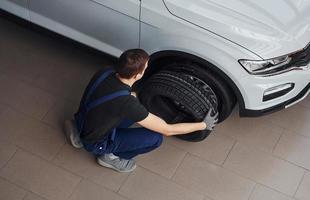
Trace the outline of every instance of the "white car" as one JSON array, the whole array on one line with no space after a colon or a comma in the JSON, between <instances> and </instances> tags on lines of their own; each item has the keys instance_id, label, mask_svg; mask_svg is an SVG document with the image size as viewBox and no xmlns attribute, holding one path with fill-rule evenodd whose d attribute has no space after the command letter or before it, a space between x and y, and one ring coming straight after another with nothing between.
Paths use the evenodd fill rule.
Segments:
<instances>
[{"instance_id":1,"label":"white car","mask_svg":"<svg viewBox=\"0 0 310 200\"><path fill-rule=\"evenodd\" d=\"M143 48L151 55L150 64L145 77L138 85L140 99L147 106L150 111L159 115L169 122L200 120L210 108L220 113L220 122L228 117L236 103L239 103L240 116L258 116L270 113L291 106L306 97L309 92L310 82L310 45L310 0L305 0L0 0L0 8L48 29L112 55L119 56L124 50L134 48ZM204 139L209 133L205 131L184 136L183 139L197 141Z\"/></svg>"}]
</instances>

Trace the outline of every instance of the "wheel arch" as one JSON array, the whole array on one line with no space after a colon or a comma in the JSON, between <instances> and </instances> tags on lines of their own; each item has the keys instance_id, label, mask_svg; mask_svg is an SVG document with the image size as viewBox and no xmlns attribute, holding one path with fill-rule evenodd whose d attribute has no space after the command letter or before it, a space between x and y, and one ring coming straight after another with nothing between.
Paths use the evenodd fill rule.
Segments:
<instances>
[{"instance_id":1,"label":"wheel arch","mask_svg":"<svg viewBox=\"0 0 310 200\"><path fill-rule=\"evenodd\" d=\"M162 68L157 68L154 66L160 66L158 64L170 58L180 58L190 60L194 62L199 64L204 67L209 66L214 66L212 67L208 67L209 70L213 73L220 77L229 87L232 91L236 98L239 105L239 110L241 110L245 108L245 103L242 95L239 89L232 79L224 72L214 64L204 59L192 54L180 51L172 50L162 50L164 51L159 51L154 53L150 55L149 66L143 79L145 79L155 72L160 70Z\"/></svg>"}]
</instances>

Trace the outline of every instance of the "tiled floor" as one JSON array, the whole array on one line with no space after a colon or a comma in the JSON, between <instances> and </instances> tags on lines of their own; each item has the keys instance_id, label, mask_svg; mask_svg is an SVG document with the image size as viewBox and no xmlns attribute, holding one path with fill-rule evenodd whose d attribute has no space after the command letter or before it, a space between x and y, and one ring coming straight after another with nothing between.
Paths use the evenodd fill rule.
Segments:
<instances>
[{"instance_id":1,"label":"tiled floor","mask_svg":"<svg viewBox=\"0 0 310 200\"><path fill-rule=\"evenodd\" d=\"M137 158L139 167L131 174L122 174L100 167L92 156L83 150L76 150L66 143L62 129L64 119L69 118L76 109L83 89L94 72L111 64L112 59L48 35L42 34L0 18L0 186L0 200L86 200L127 200L247 200L310 200L310 97L299 104L286 110L262 118L252 119L240 119L235 111L228 120L216 127L216 133L201 143L190 143L172 138L166 138L161 148L151 153Z\"/></svg>"}]
</instances>

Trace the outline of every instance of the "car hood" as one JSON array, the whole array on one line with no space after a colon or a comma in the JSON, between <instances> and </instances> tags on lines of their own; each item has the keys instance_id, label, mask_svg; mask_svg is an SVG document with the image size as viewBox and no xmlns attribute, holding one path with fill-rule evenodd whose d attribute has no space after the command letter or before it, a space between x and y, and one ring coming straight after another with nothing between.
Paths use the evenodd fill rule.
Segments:
<instances>
[{"instance_id":1,"label":"car hood","mask_svg":"<svg viewBox=\"0 0 310 200\"><path fill-rule=\"evenodd\" d=\"M199 26L225 38L253 52L259 56L265 59L287 54L304 48L310 41L310 0L189 0L163 0L168 10L174 15Z\"/></svg>"}]
</instances>

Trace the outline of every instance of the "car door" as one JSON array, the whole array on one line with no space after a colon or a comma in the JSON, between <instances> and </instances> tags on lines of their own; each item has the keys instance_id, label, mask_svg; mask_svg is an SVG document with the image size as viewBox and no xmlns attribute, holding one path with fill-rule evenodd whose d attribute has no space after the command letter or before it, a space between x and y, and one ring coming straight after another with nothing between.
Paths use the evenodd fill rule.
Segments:
<instances>
[{"instance_id":1,"label":"car door","mask_svg":"<svg viewBox=\"0 0 310 200\"><path fill-rule=\"evenodd\" d=\"M16 15L23 18L28 20L29 18L27 2L27 0L0 0L0 8Z\"/></svg>"},{"instance_id":2,"label":"car door","mask_svg":"<svg viewBox=\"0 0 310 200\"><path fill-rule=\"evenodd\" d=\"M140 0L74 0L29 0L30 19L34 22L54 31L106 52L112 55L118 56L125 50L131 48L137 48L139 45L139 32Z\"/></svg>"}]
</instances>

